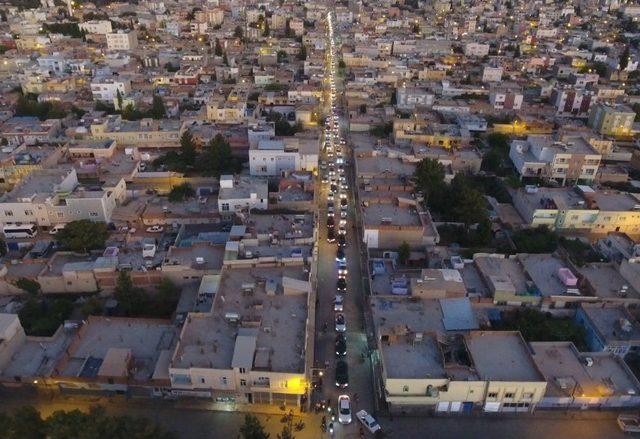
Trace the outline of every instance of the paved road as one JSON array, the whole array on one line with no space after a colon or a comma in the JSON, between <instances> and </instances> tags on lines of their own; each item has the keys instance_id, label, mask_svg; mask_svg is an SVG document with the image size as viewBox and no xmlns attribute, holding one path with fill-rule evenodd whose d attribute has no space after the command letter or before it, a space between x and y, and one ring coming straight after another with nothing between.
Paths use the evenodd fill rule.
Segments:
<instances>
[{"instance_id":1,"label":"paved road","mask_svg":"<svg viewBox=\"0 0 640 439\"><path fill-rule=\"evenodd\" d=\"M321 185L319 193L319 220L320 224L318 250L318 307L316 313L316 365L329 364L325 372L322 394L323 399L330 399L335 410L337 398L340 394L348 394L352 400L354 412L361 409L372 410L371 387L371 369L369 363L361 358L361 353L368 348L364 331L362 313L363 293L362 288L358 239L355 227L354 204L354 181L353 174L347 167L348 195L349 205L347 223L347 243L345 251L348 269L347 280L347 291L345 295L344 314L346 318L347 354L346 360L349 367L349 387L345 389L335 388L335 339L333 302L336 292L336 283L338 276L336 258L337 244L327 242L327 196L329 189L329 184ZM340 438L359 437L359 424L355 420L351 425L343 426L335 422L335 436ZM336 75L336 90L339 97L343 91L342 82ZM339 200L335 199L336 225L339 220ZM345 158L352 160L352 152L343 147ZM328 100L325 106L325 115L329 115L331 110ZM329 160L324 150L321 156L321 160ZM326 65L327 73L332 65L328 59ZM323 326L326 322L328 330L324 333ZM357 393L357 401L353 398Z\"/></svg>"}]
</instances>

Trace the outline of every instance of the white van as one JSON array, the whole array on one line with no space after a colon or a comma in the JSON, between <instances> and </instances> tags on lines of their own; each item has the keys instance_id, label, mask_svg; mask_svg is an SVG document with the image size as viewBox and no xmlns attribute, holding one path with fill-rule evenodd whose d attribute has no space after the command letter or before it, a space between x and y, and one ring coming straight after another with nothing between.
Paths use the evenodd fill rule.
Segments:
<instances>
[{"instance_id":1,"label":"white van","mask_svg":"<svg viewBox=\"0 0 640 439\"><path fill-rule=\"evenodd\" d=\"M57 224L49 230L49 234L51 235L55 235L59 232L64 229L65 225L66 224Z\"/></svg>"}]
</instances>

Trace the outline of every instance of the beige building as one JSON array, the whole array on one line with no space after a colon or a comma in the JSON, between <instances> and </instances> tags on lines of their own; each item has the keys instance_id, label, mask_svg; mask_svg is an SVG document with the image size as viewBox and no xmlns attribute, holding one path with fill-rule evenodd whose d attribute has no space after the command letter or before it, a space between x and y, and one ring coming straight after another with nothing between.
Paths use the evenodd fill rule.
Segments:
<instances>
[{"instance_id":1,"label":"beige building","mask_svg":"<svg viewBox=\"0 0 640 439\"><path fill-rule=\"evenodd\" d=\"M118 50L123 51L134 50L138 47L138 43L137 32L133 30L121 30L111 33L106 33L106 38L108 50Z\"/></svg>"},{"instance_id":2,"label":"beige building","mask_svg":"<svg viewBox=\"0 0 640 439\"><path fill-rule=\"evenodd\" d=\"M628 136L632 135L632 129L636 114L632 109L627 106L621 105L614 106L602 103L599 103L592 108L588 120L589 125L601 134L613 136Z\"/></svg>"},{"instance_id":3,"label":"beige building","mask_svg":"<svg viewBox=\"0 0 640 439\"><path fill-rule=\"evenodd\" d=\"M175 120L155 120L146 118L139 121L123 121L119 115L112 115L92 124L90 130L91 135L94 139L115 140L120 145L156 148L161 147L177 147L181 136L184 130L184 126L182 122Z\"/></svg>"}]
</instances>

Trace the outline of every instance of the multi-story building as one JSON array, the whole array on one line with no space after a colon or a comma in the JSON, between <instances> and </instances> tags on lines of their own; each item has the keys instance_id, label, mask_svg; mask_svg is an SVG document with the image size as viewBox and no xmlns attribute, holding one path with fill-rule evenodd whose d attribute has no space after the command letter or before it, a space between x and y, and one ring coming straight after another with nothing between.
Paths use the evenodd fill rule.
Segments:
<instances>
[{"instance_id":1,"label":"multi-story building","mask_svg":"<svg viewBox=\"0 0 640 439\"><path fill-rule=\"evenodd\" d=\"M600 103L592 107L589 117L588 124L601 134L613 136L630 136L632 133L633 124L637 114L629 107L624 105L611 105Z\"/></svg>"},{"instance_id":2,"label":"multi-story building","mask_svg":"<svg viewBox=\"0 0 640 439\"><path fill-rule=\"evenodd\" d=\"M434 98L434 94L424 89L413 87L403 87L405 86L397 88L396 92L397 108L402 109L414 109L418 106L429 106L433 104Z\"/></svg>"},{"instance_id":3,"label":"multi-story building","mask_svg":"<svg viewBox=\"0 0 640 439\"><path fill-rule=\"evenodd\" d=\"M110 20L92 20L81 23L78 25L81 30L91 34L101 34L106 35L112 33L112 25Z\"/></svg>"},{"instance_id":4,"label":"multi-story building","mask_svg":"<svg viewBox=\"0 0 640 439\"><path fill-rule=\"evenodd\" d=\"M482 78L482 82L501 82L502 80L503 71L502 67L497 67L485 66L483 70Z\"/></svg>"},{"instance_id":5,"label":"multi-story building","mask_svg":"<svg viewBox=\"0 0 640 439\"><path fill-rule=\"evenodd\" d=\"M297 171L307 171L312 172L317 169L318 162L319 146L318 139L306 139L302 137L290 137L279 140L260 140L256 147L249 149L249 162L251 175L260 176L276 176L285 177L292 172Z\"/></svg>"},{"instance_id":6,"label":"multi-story building","mask_svg":"<svg viewBox=\"0 0 640 439\"><path fill-rule=\"evenodd\" d=\"M90 85L92 94L94 100L105 102L111 104L118 96L118 91L123 99L131 90L131 81L127 78L119 76L95 78Z\"/></svg>"},{"instance_id":7,"label":"multi-story building","mask_svg":"<svg viewBox=\"0 0 640 439\"><path fill-rule=\"evenodd\" d=\"M489 97L491 105L496 109L503 110L520 110L522 106L523 100L524 97L522 93L508 90L495 90L490 93Z\"/></svg>"},{"instance_id":8,"label":"multi-story building","mask_svg":"<svg viewBox=\"0 0 640 439\"><path fill-rule=\"evenodd\" d=\"M464 48L464 52L466 56L471 56L482 57L488 55L490 47L490 44L474 43L467 43Z\"/></svg>"},{"instance_id":9,"label":"multi-story building","mask_svg":"<svg viewBox=\"0 0 640 439\"><path fill-rule=\"evenodd\" d=\"M108 33L106 34L107 46L108 50L114 50L125 51L134 50L138 47L138 43L137 32L134 30L119 30L116 32Z\"/></svg>"},{"instance_id":10,"label":"multi-story building","mask_svg":"<svg viewBox=\"0 0 640 439\"><path fill-rule=\"evenodd\" d=\"M640 348L640 325L624 305L613 305L589 304L583 303L576 313L573 320L585 329L586 340L589 350L596 352L606 351L614 354L622 358L631 350L636 350Z\"/></svg>"},{"instance_id":11,"label":"multi-story building","mask_svg":"<svg viewBox=\"0 0 640 439\"><path fill-rule=\"evenodd\" d=\"M118 203L124 201L126 188L123 178L114 186L88 189L79 185L75 169L43 169L32 173L25 178L9 192L0 197L0 224L24 223L33 224L43 227L49 227L62 223L84 219L95 221L110 222L112 213Z\"/></svg>"},{"instance_id":12,"label":"multi-story building","mask_svg":"<svg viewBox=\"0 0 640 439\"><path fill-rule=\"evenodd\" d=\"M190 313L182 329L177 347L171 359L169 370L172 388L182 392L209 396L215 400L259 404L299 406L309 387L310 366L309 362L313 348L313 326L309 325L308 309L313 296L309 277L300 258L299 262L267 267L239 267L223 271L210 313Z\"/></svg>"},{"instance_id":13,"label":"multi-story building","mask_svg":"<svg viewBox=\"0 0 640 439\"><path fill-rule=\"evenodd\" d=\"M178 146L180 138L184 130L184 123L177 120L155 120L146 118L139 121L123 121L119 115L111 115L97 121L91 125L90 130L91 135L94 139L115 140L120 145L144 147L173 147Z\"/></svg>"},{"instance_id":14,"label":"multi-story building","mask_svg":"<svg viewBox=\"0 0 640 439\"><path fill-rule=\"evenodd\" d=\"M218 209L221 215L227 215L247 209L267 210L268 205L268 181L254 178L250 179L235 178L231 175L222 175L220 178L220 189L218 197Z\"/></svg>"},{"instance_id":15,"label":"multi-story building","mask_svg":"<svg viewBox=\"0 0 640 439\"><path fill-rule=\"evenodd\" d=\"M592 105L598 99L593 91L581 89L563 88L554 90L551 97L552 104L556 109L556 114L562 116L587 117Z\"/></svg>"},{"instance_id":16,"label":"multi-story building","mask_svg":"<svg viewBox=\"0 0 640 439\"><path fill-rule=\"evenodd\" d=\"M640 236L640 198L637 194L608 190L595 190L587 186L578 186L574 188L529 188L517 190L513 198L513 204L527 225L534 227L544 225L562 232L581 231L597 235L605 235L611 232L622 232L634 237Z\"/></svg>"},{"instance_id":17,"label":"multi-story building","mask_svg":"<svg viewBox=\"0 0 640 439\"><path fill-rule=\"evenodd\" d=\"M550 136L538 135L531 135L525 140L516 140L512 142L509 155L517 171L521 177L541 177L555 180L563 184L582 180L591 181L595 178L601 161L602 155L597 151L585 140L581 137L567 137L561 142L554 141Z\"/></svg>"}]
</instances>

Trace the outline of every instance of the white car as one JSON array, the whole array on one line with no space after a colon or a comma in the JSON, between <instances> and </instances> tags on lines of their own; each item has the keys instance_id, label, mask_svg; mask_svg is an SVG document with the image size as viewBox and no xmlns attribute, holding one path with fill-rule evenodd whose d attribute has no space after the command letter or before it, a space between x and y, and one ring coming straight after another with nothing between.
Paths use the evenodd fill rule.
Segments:
<instances>
[{"instance_id":1,"label":"white car","mask_svg":"<svg viewBox=\"0 0 640 439\"><path fill-rule=\"evenodd\" d=\"M351 423L352 419L350 399L348 395L340 395L338 398L338 419L340 423L345 425Z\"/></svg>"},{"instance_id":2,"label":"white car","mask_svg":"<svg viewBox=\"0 0 640 439\"><path fill-rule=\"evenodd\" d=\"M146 232L151 233L161 233L164 231L164 227L157 225L153 225L155 226L148 227L146 230Z\"/></svg>"},{"instance_id":3,"label":"white car","mask_svg":"<svg viewBox=\"0 0 640 439\"><path fill-rule=\"evenodd\" d=\"M361 410L356 413L357 420L358 419L370 432L375 434L376 432L381 430L380 426L374 418L364 410Z\"/></svg>"}]
</instances>

